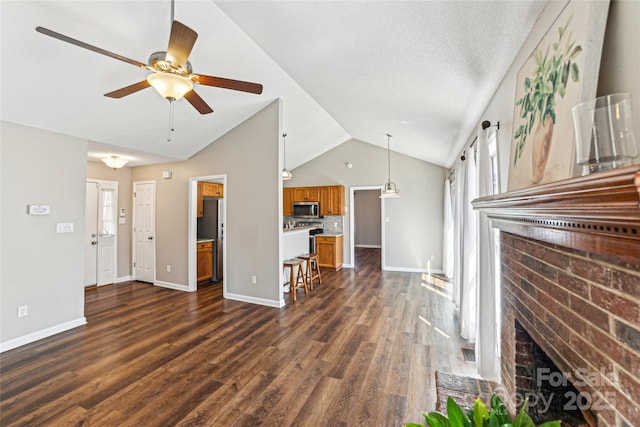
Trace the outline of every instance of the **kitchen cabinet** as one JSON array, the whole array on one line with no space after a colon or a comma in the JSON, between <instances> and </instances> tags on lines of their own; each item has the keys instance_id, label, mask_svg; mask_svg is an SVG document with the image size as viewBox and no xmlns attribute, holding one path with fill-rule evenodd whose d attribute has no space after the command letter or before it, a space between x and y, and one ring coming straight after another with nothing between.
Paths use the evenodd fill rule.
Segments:
<instances>
[{"instance_id":1,"label":"kitchen cabinet","mask_svg":"<svg viewBox=\"0 0 640 427\"><path fill-rule=\"evenodd\" d=\"M203 196L208 197L213 197L224 198L224 185L219 183L209 182L200 182L203 188L202 192Z\"/></svg>"},{"instance_id":2,"label":"kitchen cabinet","mask_svg":"<svg viewBox=\"0 0 640 427\"><path fill-rule=\"evenodd\" d=\"M283 188L283 216L292 216L293 191L293 188Z\"/></svg>"},{"instance_id":3,"label":"kitchen cabinet","mask_svg":"<svg viewBox=\"0 0 640 427\"><path fill-rule=\"evenodd\" d=\"M327 186L319 187L320 191L320 203L319 201L320 216L344 216L344 186Z\"/></svg>"},{"instance_id":4,"label":"kitchen cabinet","mask_svg":"<svg viewBox=\"0 0 640 427\"><path fill-rule=\"evenodd\" d=\"M320 202L320 191L319 187L293 187L293 202Z\"/></svg>"},{"instance_id":5,"label":"kitchen cabinet","mask_svg":"<svg viewBox=\"0 0 640 427\"><path fill-rule=\"evenodd\" d=\"M197 282L200 282L211 279L213 275L213 242L210 241L208 242L197 243Z\"/></svg>"},{"instance_id":6,"label":"kitchen cabinet","mask_svg":"<svg viewBox=\"0 0 640 427\"><path fill-rule=\"evenodd\" d=\"M318 256L318 264L320 267L333 269L337 271L342 269L343 259L343 235L316 235L315 239L316 241L316 252Z\"/></svg>"},{"instance_id":7,"label":"kitchen cabinet","mask_svg":"<svg viewBox=\"0 0 640 427\"><path fill-rule=\"evenodd\" d=\"M203 197L215 197L224 198L224 184L209 182L199 181L197 188L197 217L202 219L203 215Z\"/></svg>"}]
</instances>

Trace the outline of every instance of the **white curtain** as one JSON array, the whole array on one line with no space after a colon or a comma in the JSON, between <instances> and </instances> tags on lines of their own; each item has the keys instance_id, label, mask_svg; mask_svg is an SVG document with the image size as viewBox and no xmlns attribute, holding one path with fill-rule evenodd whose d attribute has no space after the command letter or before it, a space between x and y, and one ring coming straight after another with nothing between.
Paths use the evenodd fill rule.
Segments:
<instances>
[{"instance_id":1,"label":"white curtain","mask_svg":"<svg viewBox=\"0 0 640 427\"><path fill-rule=\"evenodd\" d=\"M476 260L477 252L476 248L477 240L476 236L477 230L477 212L474 211L471 203L477 196L477 178L475 158L472 150L469 151L464 162L467 168L466 172L465 187L462 209L463 226L462 247L462 271L461 294L460 316L461 336L466 339L472 342L476 341L477 309L477 264Z\"/></svg>"},{"instance_id":2,"label":"white curtain","mask_svg":"<svg viewBox=\"0 0 640 427\"><path fill-rule=\"evenodd\" d=\"M485 213L476 213L478 219L477 242L477 270L478 274L477 301L477 330L476 353L478 373L485 379L500 382L500 359L499 320L500 316L499 293L499 283L496 276L497 243L496 232L492 227ZM498 179L496 150L497 144L495 128L492 126L486 130L480 130L477 141L478 185L477 197L489 196L497 192L497 185Z\"/></svg>"},{"instance_id":3,"label":"white curtain","mask_svg":"<svg viewBox=\"0 0 640 427\"><path fill-rule=\"evenodd\" d=\"M466 162L460 162L455 170L454 197L454 257L453 276L454 280L453 295L453 299L456 307L460 308L461 303L463 252L463 243L462 239L464 234L463 226L464 218L465 194L466 182Z\"/></svg>"},{"instance_id":4,"label":"white curtain","mask_svg":"<svg viewBox=\"0 0 640 427\"><path fill-rule=\"evenodd\" d=\"M450 179L446 179L444 187L444 219L443 242L443 269L446 277L453 277L454 271L454 226L453 211L451 193L451 184Z\"/></svg>"}]
</instances>

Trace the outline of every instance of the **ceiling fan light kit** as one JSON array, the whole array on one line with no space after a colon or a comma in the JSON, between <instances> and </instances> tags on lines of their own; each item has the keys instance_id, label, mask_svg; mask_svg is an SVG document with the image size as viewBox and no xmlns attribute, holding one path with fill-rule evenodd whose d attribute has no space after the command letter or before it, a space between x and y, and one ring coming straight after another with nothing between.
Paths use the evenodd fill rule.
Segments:
<instances>
[{"instance_id":1,"label":"ceiling fan light kit","mask_svg":"<svg viewBox=\"0 0 640 427\"><path fill-rule=\"evenodd\" d=\"M292 174L286 167L286 139L287 133L282 133L283 139L283 161L284 167L282 171L282 175L281 175L283 180L290 180L293 178Z\"/></svg>"},{"instance_id":2,"label":"ceiling fan light kit","mask_svg":"<svg viewBox=\"0 0 640 427\"><path fill-rule=\"evenodd\" d=\"M173 73L158 72L149 75L147 78L148 83L164 98L170 101L175 101L181 99L185 94L193 89L193 84L189 79Z\"/></svg>"}]
</instances>

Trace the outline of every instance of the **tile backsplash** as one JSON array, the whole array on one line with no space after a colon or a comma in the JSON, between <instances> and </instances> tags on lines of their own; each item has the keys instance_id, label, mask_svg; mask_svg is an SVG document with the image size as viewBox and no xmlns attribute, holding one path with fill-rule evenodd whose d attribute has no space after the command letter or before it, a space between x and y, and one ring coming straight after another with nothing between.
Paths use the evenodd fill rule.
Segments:
<instances>
[{"instance_id":1,"label":"tile backsplash","mask_svg":"<svg viewBox=\"0 0 640 427\"><path fill-rule=\"evenodd\" d=\"M311 223L316 224L321 223L323 228L326 232L337 233L343 233L343 216L326 216L321 218L315 219L302 219L291 217L286 216L283 218L283 222L285 225L289 222L298 223Z\"/></svg>"}]
</instances>

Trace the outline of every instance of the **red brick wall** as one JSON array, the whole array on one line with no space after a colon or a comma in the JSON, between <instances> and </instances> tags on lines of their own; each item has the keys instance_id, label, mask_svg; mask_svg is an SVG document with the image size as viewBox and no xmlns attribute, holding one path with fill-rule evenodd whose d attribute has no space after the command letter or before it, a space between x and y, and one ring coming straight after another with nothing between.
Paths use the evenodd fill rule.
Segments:
<instances>
[{"instance_id":1,"label":"red brick wall","mask_svg":"<svg viewBox=\"0 0 640 427\"><path fill-rule=\"evenodd\" d=\"M563 372L567 372L579 391L591 398L591 411L597 414L599 426L636 426L640 417L640 265L625 263L599 256L543 243L502 232L501 236L502 252L502 368L502 382L507 396L515 395L515 323L516 319ZM515 402L510 401L510 411L515 411ZM585 376L581 381L578 377L579 373Z\"/></svg>"}]
</instances>

